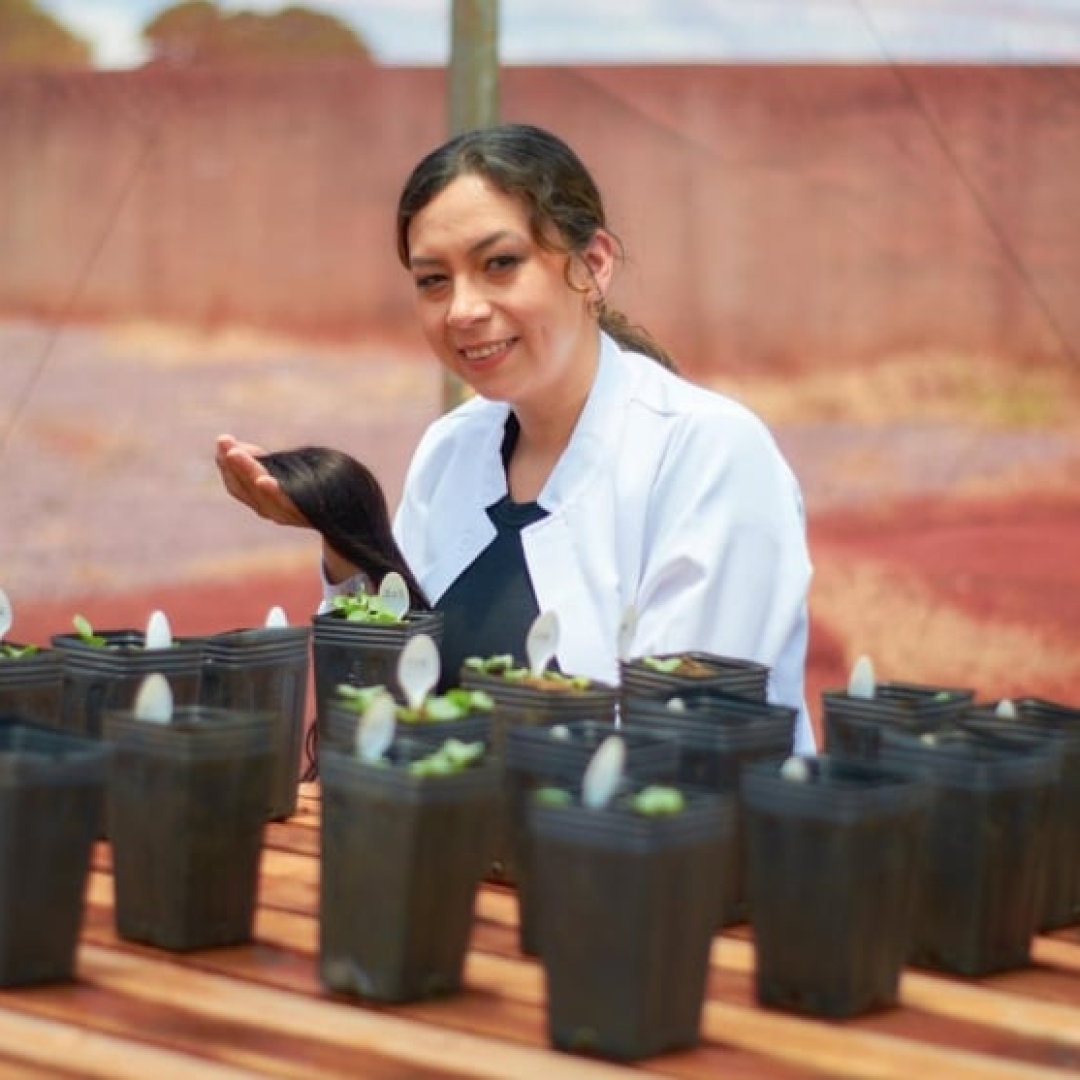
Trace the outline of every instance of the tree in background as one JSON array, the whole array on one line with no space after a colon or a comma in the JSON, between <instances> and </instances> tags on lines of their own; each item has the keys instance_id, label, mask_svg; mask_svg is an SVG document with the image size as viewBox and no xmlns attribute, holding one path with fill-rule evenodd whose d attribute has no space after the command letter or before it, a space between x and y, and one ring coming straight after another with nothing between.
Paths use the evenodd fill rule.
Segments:
<instances>
[{"instance_id":1,"label":"tree in background","mask_svg":"<svg viewBox=\"0 0 1080 1080\"><path fill-rule=\"evenodd\" d=\"M91 65L92 57L90 45L39 8L35 0L0 0L0 69L57 69L86 68Z\"/></svg>"},{"instance_id":2,"label":"tree in background","mask_svg":"<svg viewBox=\"0 0 1080 1080\"><path fill-rule=\"evenodd\" d=\"M302 63L313 60L371 60L370 52L363 40L349 27L334 17L299 6L288 6L277 12L265 14L243 10L232 13L222 12L212 0L185 0L162 11L143 27L142 33L150 51L150 64L175 66L195 64L210 65Z\"/></svg>"}]
</instances>

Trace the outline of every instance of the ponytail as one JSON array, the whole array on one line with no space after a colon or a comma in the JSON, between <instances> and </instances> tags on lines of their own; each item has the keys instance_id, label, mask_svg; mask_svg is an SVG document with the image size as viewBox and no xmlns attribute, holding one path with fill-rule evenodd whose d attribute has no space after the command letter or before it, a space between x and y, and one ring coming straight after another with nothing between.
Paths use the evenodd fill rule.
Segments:
<instances>
[{"instance_id":1,"label":"ponytail","mask_svg":"<svg viewBox=\"0 0 1080 1080\"><path fill-rule=\"evenodd\" d=\"M612 337L622 349L640 353L653 359L672 372L678 373L678 368L672 357L643 327L631 323L623 313L605 304L601 308L599 314L599 324L601 329Z\"/></svg>"}]
</instances>

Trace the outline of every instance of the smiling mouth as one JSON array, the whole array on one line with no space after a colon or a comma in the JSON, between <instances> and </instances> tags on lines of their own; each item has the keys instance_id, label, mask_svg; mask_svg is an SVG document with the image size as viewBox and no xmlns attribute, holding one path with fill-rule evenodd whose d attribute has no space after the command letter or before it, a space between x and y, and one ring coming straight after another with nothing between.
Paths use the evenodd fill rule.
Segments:
<instances>
[{"instance_id":1,"label":"smiling mouth","mask_svg":"<svg viewBox=\"0 0 1080 1080\"><path fill-rule=\"evenodd\" d=\"M458 350L461 356L468 362L480 362L508 349L516 342L517 338L509 338L496 342L492 342L469 348L462 348Z\"/></svg>"}]
</instances>

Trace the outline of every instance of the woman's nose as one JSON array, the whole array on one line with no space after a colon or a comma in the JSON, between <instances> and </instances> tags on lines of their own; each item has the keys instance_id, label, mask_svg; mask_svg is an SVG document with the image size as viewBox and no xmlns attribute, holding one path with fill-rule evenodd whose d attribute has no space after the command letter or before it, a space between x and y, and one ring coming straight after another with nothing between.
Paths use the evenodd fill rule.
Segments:
<instances>
[{"instance_id":1,"label":"woman's nose","mask_svg":"<svg viewBox=\"0 0 1080 1080\"><path fill-rule=\"evenodd\" d=\"M453 326L463 326L485 318L490 314L490 305L482 290L468 282L455 282L446 321Z\"/></svg>"}]
</instances>

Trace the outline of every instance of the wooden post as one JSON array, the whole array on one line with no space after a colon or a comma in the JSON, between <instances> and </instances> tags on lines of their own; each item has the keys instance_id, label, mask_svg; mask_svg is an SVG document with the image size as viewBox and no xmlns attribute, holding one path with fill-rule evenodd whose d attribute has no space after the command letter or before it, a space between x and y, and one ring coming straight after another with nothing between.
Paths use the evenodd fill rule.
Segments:
<instances>
[{"instance_id":1,"label":"wooden post","mask_svg":"<svg viewBox=\"0 0 1080 1080\"><path fill-rule=\"evenodd\" d=\"M473 129L492 125L498 122L498 0L452 0L451 52L449 67L449 105L448 128L451 136ZM467 388L454 374L444 369L442 402L444 412L449 410L467 397Z\"/></svg>"}]
</instances>

